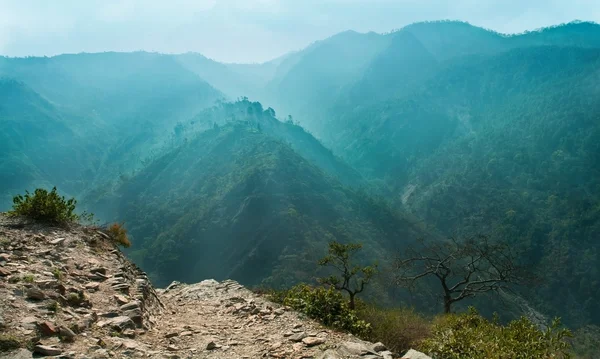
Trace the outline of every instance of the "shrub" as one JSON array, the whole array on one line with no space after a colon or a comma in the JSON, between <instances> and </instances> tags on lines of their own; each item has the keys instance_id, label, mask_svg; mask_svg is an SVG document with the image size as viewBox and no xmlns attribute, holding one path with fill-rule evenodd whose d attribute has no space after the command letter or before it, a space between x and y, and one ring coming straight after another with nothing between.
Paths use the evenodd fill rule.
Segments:
<instances>
[{"instance_id":1,"label":"shrub","mask_svg":"<svg viewBox=\"0 0 600 359\"><path fill-rule=\"evenodd\" d=\"M348 303L341 293L336 290L332 287L325 288L321 287L312 287L305 284L299 284L286 291L274 292L270 297L271 300L278 302L291 307L296 310L305 314L309 317L318 320L325 325L361 336L366 336L370 331L370 325L364 321L359 319L355 311L349 309Z\"/></svg>"},{"instance_id":2,"label":"shrub","mask_svg":"<svg viewBox=\"0 0 600 359\"><path fill-rule=\"evenodd\" d=\"M52 271L53 276L59 281L62 281L63 277L63 275L62 271L58 268L54 268Z\"/></svg>"},{"instance_id":3,"label":"shrub","mask_svg":"<svg viewBox=\"0 0 600 359\"><path fill-rule=\"evenodd\" d=\"M37 188L32 195L27 190L24 196L18 195L13 198L13 209L8 213L11 215L21 215L35 220L62 225L79 221L79 216L74 213L77 201L73 198L66 200L64 196L60 196L57 191L55 186L50 192L44 189Z\"/></svg>"},{"instance_id":4,"label":"shrub","mask_svg":"<svg viewBox=\"0 0 600 359\"><path fill-rule=\"evenodd\" d=\"M127 235L127 231L122 224L114 223L108 229L108 234L113 241L118 245L128 248L131 246L131 242L129 240Z\"/></svg>"},{"instance_id":5,"label":"shrub","mask_svg":"<svg viewBox=\"0 0 600 359\"><path fill-rule=\"evenodd\" d=\"M5 352L20 348L21 346L21 342L15 337L11 335L5 334L0 334L0 352Z\"/></svg>"},{"instance_id":6,"label":"shrub","mask_svg":"<svg viewBox=\"0 0 600 359\"><path fill-rule=\"evenodd\" d=\"M370 324L372 329L365 339L374 342L381 342L386 344L387 348L395 352L404 352L411 348L415 347L422 341L429 336L431 329L431 325L428 319L417 313L413 309L399 308L381 308L370 305L368 306L361 306L357 312L360 319Z\"/></svg>"},{"instance_id":7,"label":"shrub","mask_svg":"<svg viewBox=\"0 0 600 359\"><path fill-rule=\"evenodd\" d=\"M568 358L569 345L566 340L572 334L566 329L560 328L560 320L555 320L550 327L545 330L540 330L528 319L524 317L513 321L505 326L500 325L495 320L491 322L480 316L475 309L471 308L467 313L459 314L451 314L440 318L433 328L431 337L423 341L420 346L421 350L438 359L455 359L470 358L475 359L514 358L518 359L551 358Z\"/></svg>"}]
</instances>

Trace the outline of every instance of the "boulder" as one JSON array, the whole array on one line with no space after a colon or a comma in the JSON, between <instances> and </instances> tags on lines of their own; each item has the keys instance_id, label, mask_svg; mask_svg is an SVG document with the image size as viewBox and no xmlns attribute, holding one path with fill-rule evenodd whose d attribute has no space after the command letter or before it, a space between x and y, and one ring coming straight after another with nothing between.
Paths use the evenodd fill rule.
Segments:
<instances>
[{"instance_id":1,"label":"boulder","mask_svg":"<svg viewBox=\"0 0 600 359\"><path fill-rule=\"evenodd\" d=\"M122 331L126 329L135 329L136 325L135 324L130 317L126 316L120 316L110 320L110 324L113 329L120 331Z\"/></svg>"},{"instance_id":2,"label":"boulder","mask_svg":"<svg viewBox=\"0 0 600 359\"><path fill-rule=\"evenodd\" d=\"M303 340L303 339L307 337L307 334L305 332L301 332L294 334L290 336L289 335L289 340L295 342L299 342Z\"/></svg>"},{"instance_id":3,"label":"boulder","mask_svg":"<svg viewBox=\"0 0 600 359\"><path fill-rule=\"evenodd\" d=\"M62 354L62 350L58 348L52 346L40 345L36 345L34 348L34 353L36 353L40 354L44 356L54 356Z\"/></svg>"},{"instance_id":4,"label":"boulder","mask_svg":"<svg viewBox=\"0 0 600 359\"><path fill-rule=\"evenodd\" d=\"M345 356L362 356L372 354L379 355L366 345L362 343L352 342L345 342L340 345L338 352Z\"/></svg>"},{"instance_id":5,"label":"boulder","mask_svg":"<svg viewBox=\"0 0 600 359\"><path fill-rule=\"evenodd\" d=\"M57 334L58 330L56 326L53 323L46 321L38 324L38 328L43 336L53 336Z\"/></svg>"},{"instance_id":6,"label":"boulder","mask_svg":"<svg viewBox=\"0 0 600 359\"><path fill-rule=\"evenodd\" d=\"M301 340L306 346L310 347L322 344L323 344L327 341L323 338L319 337L307 337Z\"/></svg>"},{"instance_id":7,"label":"boulder","mask_svg":"<svg viewBox=\"0 0 600 359\"><path fill-rule=\"evenodd\" d=\"M413 349L411 349L400 358L405 359L432 359L432 358L425 354L421 352L417 351Z\"/></svg>"},{"instance_id":8,"label":"boulder","mask_svg":"<svg viewBox=\"0 0 600 359\"><path fill-rule=\"evenodd\" d=\"M46 297L43 291L38 288L34 287L30 288L26 291L26 296L28 299L37 300L42 300Z\"/></svg>"},{"instance_id":9,"label":"boulder","mask_svg":"<svg viewBox=\"0 0 600 359\"><path fill-rule=\"evenodd\" d=\"M371 346L371 350L375 351L376 352L381 352L386 350L387 349L385 345L379 341Z\"/></svg>"}]
</instances>

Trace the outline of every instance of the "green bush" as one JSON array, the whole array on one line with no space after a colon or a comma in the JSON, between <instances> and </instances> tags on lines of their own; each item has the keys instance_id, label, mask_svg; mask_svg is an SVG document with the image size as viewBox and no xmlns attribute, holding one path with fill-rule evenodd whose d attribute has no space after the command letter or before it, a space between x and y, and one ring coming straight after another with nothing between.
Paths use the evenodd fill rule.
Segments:
<instances>
[{"instance_id":1,"label":"green bush","mask_svg":"<svg viewBox=\"0 0 600 359\"><path fill-rule=\"evenodd\" d=\"M21 346L21 342L15 337L11 335L5 334L0 334L0 352L5 352L20 348Z\"/></svg>"},{"instance_id":2,"label":"green bush","mask_svg":"<svg viewBox=\"0 0 600 359\"><path fill-rule=\"evenodd\" d=\"M314 287L304 284L299 284L286 291L274 292L270 295L270 299L274 301L288 306L306 315L311 318L318 320L325 325L337 329L349 332L364 337L370 332L371 328L369 324L358 318L356 311L349 309L348 302L343 295L332 287Z\"/></svg>"},{"instance_id":3,"label":"green bush","mask_svg":"<svg viewBox=\"0 0 600 359\"><path fill-rule=\"evenodd\" d=\"M374 342L381 342L385 344L387 348L395 352L403 352L415 347L422 341L430 335L431 329L431 325L429 319L408 308L382 308L371 305L361 305L357 311L358 317L371 325L372 329L365 339Z\"/></svg>"},{"instance_id":4,"label":"green bush","mask_svg":"<svg viewBox=\"0 0 600 359\"><path fill-rule=\"evenodd\" d=\"M470 308L468 313L446 315L440 318L433 328L431 337L423 341L419 349L437 359L499 359L503 358L526 359L569 358L568 351L570 347L566 340L572 334L566 329L560 328L560 320L555 320L547 330L541 330L525 317L515 320L504 326L498 324L495 320L490 322L478 314L475 309Z\"/></svg>"},{"instance_id":5,"label":"green bush","mask_svg":"<svg viewBox=\"0 0 600 359\"><path fill-rule=\"evenodd\" d=\"M60 196L57 191L55 186L49 193L46 189L37 188L32 195L27 190L24 196L18 195L13 198L13 209L8 213L12 215L19 215L45 222L62 225L78 221L80 217L75 213L76 201L74 198L66 200L64 196Z\"/></svg>"}]
</instances>

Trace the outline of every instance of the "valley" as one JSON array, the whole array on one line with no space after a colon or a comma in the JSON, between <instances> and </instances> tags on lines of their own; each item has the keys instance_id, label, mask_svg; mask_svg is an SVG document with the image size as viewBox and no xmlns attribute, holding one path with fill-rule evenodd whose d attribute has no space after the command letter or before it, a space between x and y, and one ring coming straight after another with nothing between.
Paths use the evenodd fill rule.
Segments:
<instances>
[{"instance_id":1,"label":"valley","mask_svg":"<svg viewBox=\"0 0 600 359\"><path fill-rule=\"evenodd\" d=\"M0 57L0 211L10 210L14 194L55 186L68 197L76 197L81 208L93 212L100 223L124 222L134 245L124 253L147 273L155 285L163 287L175 280L192 283L211 278L219 281L233 279L247 286L282 289L324 275L315 264L324 255L329 241L363 244L361 262L379 261L380 273L364 297L385 306L404 305L432 314L441 310L433 292L410 293L393 283L395 259L419 239L440 240L481 234L507 242L519 253L518 260L536 279L535 285L514 287L514 304L487 297L466 300L461 310L473 304L484 313L500 312L503 321L521 316L520 302L549 318L560 316L571 329L600 326L600 116L600 25L589 22L574 22L509 36L456 21L415 23L389 34L344 32L316 42L304 49L261 64L224 64L194 53L176 55L145 52L86 53L48 57Z\"/></svg>"}]
</instances>

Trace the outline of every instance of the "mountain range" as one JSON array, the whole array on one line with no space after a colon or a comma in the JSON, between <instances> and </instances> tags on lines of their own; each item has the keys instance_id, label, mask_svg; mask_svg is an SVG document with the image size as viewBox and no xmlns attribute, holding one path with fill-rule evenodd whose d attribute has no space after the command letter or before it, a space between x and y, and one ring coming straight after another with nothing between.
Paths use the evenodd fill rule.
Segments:
<instances>
[{"instance_id":1,"label":"mountain range","mask_svg":"<svg viewBox=\"0 0 600 359\"><path fill-rule=\"evenodd\" d=\"M0 210L9 209L11 196L24 190L55 185L66 195L74 196L103 221L125 221L135 245L128 254L160 285L176 280L195 282L204 278L235 279L245 284L279 286L311 279L318 274L314 264L324 253L329 240L364 243L363 261L380 260L386 274L397 255L418 237L439 238L480 233L508 241L521 252L519 260L541 279L536 287L519 289L519 295L544 314L563 316L569 325L600 324L600 252L600 70L600 24L575 22L515 35L505 35L457 21L416 23L389 34L345 32L315 43L302 50L262 64L224 64L194 53L174 55L141 52L62 55L48 58L0 58ZM411 301L410 296L397 294L387 277L381 276L372 294L387 303L397 300Z\"/></svg>"}]
</instances>

